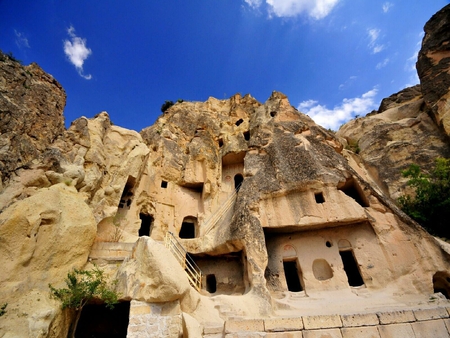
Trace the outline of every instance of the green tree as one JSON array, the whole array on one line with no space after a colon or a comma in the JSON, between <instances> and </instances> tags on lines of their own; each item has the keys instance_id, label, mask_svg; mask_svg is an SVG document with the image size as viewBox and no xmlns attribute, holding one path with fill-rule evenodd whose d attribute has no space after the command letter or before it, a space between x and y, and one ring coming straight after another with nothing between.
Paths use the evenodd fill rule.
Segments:
<instances>
[{"instance_id":1,"label":"green tree","mask_svg":"<svg viewBox=\"0 0 450 338\"><path fill-rule=\"evenodd\" d=\"M413 164L406 170L402 172L403 176L409 178L407 184L414 188L415 195L407 195L400 197L398 201L403 211L423 226L434 235L446 238L450 238L450 228L447 223L450 217L450 159L441 158L437 158L434 169L428 174L423 173L418 165Z\"/></svg>"},{"instance_id":2,"label":"green tree","mask_svg":"<svg viewBox=\"0 0 450 338\"><path fill-rule=\"evenodd\" d=\"M163 113L167 110L172 106L174 105L174 102L172 101L166 100L162 106L161 107L161 112L163 112Z\"/></svg>"},{"instance_id":3,"label":"green tree","mask_svg":"<svg viewBox=\"0 0 450 338\"><path fill-rule=\"evenodd\" d=\"M103 272L96 265L92 271L75 269L71 272L69 272L65 280L67 288L56 289L50 283L49 286L52 298L59 300L62 304L62 309L69 309L75 312L75 319L70 328L69 333L69 337L74 338L83 307L95 298L102 300L111 310L118 301L118 294L115 292L114 287L108 284Z\"/></svg>"}]
</instances>

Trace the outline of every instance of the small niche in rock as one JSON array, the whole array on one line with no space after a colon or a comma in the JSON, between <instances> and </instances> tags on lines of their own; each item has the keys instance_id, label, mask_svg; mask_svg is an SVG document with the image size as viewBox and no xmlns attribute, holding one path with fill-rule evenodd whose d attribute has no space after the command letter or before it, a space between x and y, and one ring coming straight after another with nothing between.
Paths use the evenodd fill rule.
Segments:
<instances>
[{"instance_id":1,"label":"small niche in rock","mask_svg":"<svg viewBox=\"0 0 450 338\"><path fill-rule=\"evenodd\" d=\"M237 126L238 126L243 123L243 119L240 119L236 121L235 124Z\"/></svg>"},{"instance_id":2,"label":"small niche in rock","mask_svg":"<svg viewBox=\"0 0 450 338\"><path fill-rule=\"evenodd\" d=\"M314 194L316 203L321 204L325 202L325 200L322 192L319 192Z\"/></svg>"},{"instance_id":3,"label":"small niche in rock","mask_svg":"<svg viewBox=\"0 0 450 338\"><path fill-rule=\"evenodd\" d=\"M346 194L348 196L352 198L359 204L363 207L368 207L370 206L368 200L364 194L362 190L354 178L350 178L342 185L338 186L338 190L340 190Z\"/></svg>"},{"instance_id":4,"label":"small niche in rock","mask_svg":"<svg viewBox=\"0 0 450 338\"><path fill-rule=\"evenodd\" d=\"M168 182L163 180L161 182L161 188L167 188L168 184Z\"/></svg>"},{"instance_id":5,"label":"small niche in rock","mask_svg":"<svg viewBox=\"0 0 450 338\"><path fill-rule=\"evenodd\" d=\"M250 132L248 131L244 131L246 132L243 132L244 139L247 141L251 140L250 139Z\"/></svg>"}]
</instances>

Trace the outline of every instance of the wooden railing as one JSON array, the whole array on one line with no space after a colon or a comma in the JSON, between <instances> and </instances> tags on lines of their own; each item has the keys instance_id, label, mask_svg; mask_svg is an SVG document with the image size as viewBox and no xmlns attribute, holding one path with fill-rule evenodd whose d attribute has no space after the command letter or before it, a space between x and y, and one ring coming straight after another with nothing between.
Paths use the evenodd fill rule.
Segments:
<instances>
[{"instance_id":1,"label":"wooden railing","mask_svg":"<svg viewBox=\"0 0 450 338\"><path fill-rule=\"evenodd\" d=\"M172 232L167 232L165 238L165 245L173 254L185 271L190 282L199 292L202 285L202 273L200 269L183 247L178 241L175 237Z\"/></svg>"}]
</instances>

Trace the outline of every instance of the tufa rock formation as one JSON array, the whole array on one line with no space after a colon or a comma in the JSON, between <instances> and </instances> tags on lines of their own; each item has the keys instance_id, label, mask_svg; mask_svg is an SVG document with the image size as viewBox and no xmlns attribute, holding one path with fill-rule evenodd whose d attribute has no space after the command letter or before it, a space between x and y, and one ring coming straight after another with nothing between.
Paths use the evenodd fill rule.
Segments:
<instances>
[{"instance_id":1,"label":"tufa rock formation","mask_svg":"<svg viewBox=\"0 0 450 338\"><path fill-rule=\"evenodd\" d=\"M428 109L431 111L438 125L442 127L446 134L450 136L450 115L449 111L450 103L449 89L450 85L450 76L449 72L450 66L450 48L449 44L450 38L450 7L446 6L434 15L426 24L424 28L425 34L423 40L421 49L418 56L417 67L418 74L420 79L423 97Z\"/></svg>"},{"instance_id":2,"label":"tufa rock formation","mask_svg":"<svg viewBox=\"0 0 450 338\"><path fill-rule=\"evenodd\" d=\"M2 55L0 66L2 164L2 184L0 188L0 304L8 303L7 312L0 320L0 337L65 337L73 314L61 310L58 302L50 298L48 283L60 288L71 268L90 268L94 262L116 280L121 302L112 313L93 302L83 312L77 332L78 336L177 337L300 337L411 336L430 333L437 337L449 337L446 322L449 318L450 268L448 244L433 237L398 209L392 200L403 188L398 172L412 162L428 165L434 157L448 154L448 138L435 122L432 107L419 87L410 88L382 101L379 111L348 123L335 136L292 107L285 95L275 91L265 103L238 94L225 101L211 98L204 102L181 102L171 107L152 125L139 133L112 125L105 111L91 119L79 118L67 130L50 127L47 114L58 114L51 122L63 121L64 92L58 84L35 65L23 67ZM33 74L30 86L37 98L19 88L31 66ZM29 113L40 128L39 134L21 118ZM343 148L351 141L359 145L359 155ZM23 149L16 133L27 142Z\"/></svg>"}]
</instances>

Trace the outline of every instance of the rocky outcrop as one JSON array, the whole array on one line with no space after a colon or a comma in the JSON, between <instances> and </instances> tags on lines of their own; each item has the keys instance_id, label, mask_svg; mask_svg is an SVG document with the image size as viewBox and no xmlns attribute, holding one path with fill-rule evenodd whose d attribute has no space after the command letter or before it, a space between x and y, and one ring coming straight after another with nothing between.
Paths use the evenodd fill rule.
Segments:
<instances>
[{"instance_id":1,"label":"rocky outcrop","mask_svg":"<svg viewBox=\"0 0 450 338\"><path fill-rule=\"evenodd\" d=\"M433 16L426 24L424 28L425 34L422 42L422 46L418 56L417 69L421 84L424 101L433 114L436 121L449 136L450 134L450 76L449 72L450 68L450 5L447 5Z\"/></svg>"},{"instance_id":2,"label":"rocky outcrop","mask_svg":"<svg viewBox=\"0 0 450 338\"><path fill-rule=\"evenodd\" d=\"M354 164L354 168L362 172L366 179L374 183L381 191L395 200L406 192L406 179L400 174L414 162L426 170L432 169L436 157L450 157L450 144L447 136L429 115L429 111L420 92L420 86L415 86L401 91L382 101L378 110L369 114L365 117L355 119L347 123L337 132L337 136L344 138L347 145L346 155Z\"/></svg>"},{"instance_id":3,"label":"rocky outcrop","mask_svg":"<svg viewBox=\"0 0 450 338\"><path fill-rule=\"evenodd\" d=\"M64 132L64 118L62 114L66 101L66 95L64 90L58 82L50 75L45 73L35 62L28 66L23 66L0 51L0 169L2 182L9 178L12 172L20 168L29 166L32 161L36 159L46 151L51 143Z\"/></svg>"}]
</instances>

